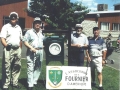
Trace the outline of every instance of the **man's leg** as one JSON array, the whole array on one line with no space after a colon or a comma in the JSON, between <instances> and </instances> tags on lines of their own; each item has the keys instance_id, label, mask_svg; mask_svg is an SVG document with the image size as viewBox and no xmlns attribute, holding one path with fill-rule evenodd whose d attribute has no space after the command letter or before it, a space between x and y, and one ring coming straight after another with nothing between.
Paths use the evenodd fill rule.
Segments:
<instances>
[{"instance_id":1,"label":"man's leg","mask_svg":"<svg viewBox=\"0 0 120 90\"><path fill-rule=\"evenodd\" d=\"M94 88L96 86L95 77L95 69L94 67L91 71L92 83L91 83Z\"/></svg>"},{"instance_id":2,"label":"man's leg","mask_svg":"<svg viewBox=\"0 0 120 90\"><path fill-rule=\"evenodd\" d=\"M91 60L90 62L91 72L92 82L93 83L91 83L93 87L96 85L95 78L95 67L94 58L91 57L92 62Z\"/></svg>"},{"instance_id":3,"label":"man's leg","mask_svg":"<svg viewBox=\"0 0 120 90\"><path fill-rule=\"evenodd\" d=\"M12 53L14 56L15 54L13 63L12 66L13 64L12 71L12 80L13 78L12 82L13 80L12 84L13 86L18 86L18 79L20 74L21 68L21 48L18 49L14 51L14 49ZM19 86L18 88L20 88ZM16 87L16 88L17 88L18 87Z\"/></svg>"},{"instance_id":4,"label":"man's leg","mask_svg":"<svg viewBox=\"0 0 120 90\"><path fill-rule=\"evenodd\" d=\"M99 57L95 60L99 63L96 63L96 67L98 74L99 87L99 90L104 90L102 84L102 68L103 70L102 61L102 57Z\"/></svg>"},{"instance_id":5,"label":"man's leg","mask_svg":"<svg viewBox=\"0 0 120 90\"><path fill-rule=\"evenodd\" d=\"M95 82L95 69L93 70L91 70L91 72L92 82Z\"/></svg>"},{"instance_id":6,"label":"man's leg","mask_svg":"<svg viewBox=\"0 0 120 90\"><path fill-rule=\"evenodd\" d=\"M79 66L84 66L84 52L79 52L78 59L79 60L77 64Z\"/></svg>"},{"instance_id":7,"label":"man's leg","mask_svg":"<svg viewBox=\"0 0 120 90\"><path fill-rule=\"evenodd\" d=\"M34 86L35 85L36 85L40 75L42 66L43 56L43 50L39 50L39 52L38 50L39 56L35 58L37 59L33 62L35 62L34 65L33 79Z\"/></svg>"},{"instance_id":8,"label":"man's leg","mask_svg":"<svg viewBox=\"0 0 120 90\"><path fill-rule=\"evenodd\" d=\"M33 61L34 57L34 53L30 52L29 51L29 55L27 57L27 73L28 77L27 81L28 83L28 87L33 87L34 86L33 83L33 78L34 64L34 59Z\"/></svg>"},{"instance_id":9,"label":"man's leg","mask_svg":"<svg viewBox=\"0 0 120 90\"><path fill-rule=\"evenodd\" d=\"M99 73L98 71L98 77L99 85L101 88L102 84L102 73Z\"/></svg>"},{"instance_id":10,"label":"man's leg","mask_svg":"<svg viewBox=\"0 0 120 90\"><path fill-rule=\"evenodd\" d=\"M2 63L2 80L3 88L8 88L8 87L10 83L10 73L11 69L10 71L11 64L10 53L10 51L7 51L5 47L4 49Z\"/></svg>"}]
</instances>

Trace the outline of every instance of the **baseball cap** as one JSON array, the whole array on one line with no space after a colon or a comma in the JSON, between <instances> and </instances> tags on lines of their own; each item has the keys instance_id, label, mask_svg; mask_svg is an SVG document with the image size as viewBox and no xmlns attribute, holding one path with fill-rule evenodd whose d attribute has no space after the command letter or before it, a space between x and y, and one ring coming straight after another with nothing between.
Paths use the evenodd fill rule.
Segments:
<instances>
[{"instance_id":1,"label":"baseball cap","mask_svg":"<svg viewBox=\"0 0 120 90\"><path fill-rule=\"evenodd\" d=\"M11 20L14 19L12 20L17 19L20 17L18 17L18 13L14 12L11 12L9 16L9 17Z\"/></svg>"},{"instance_id":2,"label":"baseball cap","mask_svg":"<svg viewBox=\"0 0 120 90\"><path fill-rule=\"evenodd\" d=\"M41 19L39 17L35 17L34 20L34 22L37 21L41 22Z\"/></svg>"},{"instance_id":3,"label":"baseball cap","mask_svg":"<svg viewBox=\"0 0 120 90\"><path fill-rule=\"evenodd\" d=\"M83 26L80 24L75 24L77 25L74 27L78 28Z\"/></svg>"},{"instance_id":4,"label":"baseball cap","mask_svg":"<svg viewBox=\"0 0 120 90\"><path fill-rule=\"evenodd\" d=\"M93 31L99 30L99 27L93 27Z\"/></svg>"}]
</instances>

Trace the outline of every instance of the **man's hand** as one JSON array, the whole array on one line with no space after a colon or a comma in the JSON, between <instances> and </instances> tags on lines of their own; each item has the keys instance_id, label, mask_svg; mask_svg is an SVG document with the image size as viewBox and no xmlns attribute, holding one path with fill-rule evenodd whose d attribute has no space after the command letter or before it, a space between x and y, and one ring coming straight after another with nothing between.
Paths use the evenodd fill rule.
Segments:
<instances>
[{"instance_id":1,"label":"man's hand","mask_svg":"<svg viewBox=\"0 0 120 90\"><path fill-rule=\"evenodd\" d=\"M91 58L89 57L87 57L88 62L92 61L91 60Z\"/></svg>"},{"instance_id":2,"label":"man's hand","mask_svg":"<svg viewBox=\"0 0 120 90\"><path fill-rule=\"evenodd\" d=\"M80 44L76 44L76 47L80 48L82 46Z\"/></svg>"},{"instance_id":3,"label":"man's hand","mask_svg":"<svg viewBox=\"0 0 120 90\"><path fill-rule=\"evenodd\" d=\"M35 48L31 48L30 50L35 53L36 53L36 49Z\"/></svg>"},{"instance_id":4,"label":"man's hand","mask_svg":"<svg viewBox=\"0 0 120 90\"><path fill-rule=\"evenodd\" d=\"M102 66L106 65L105 64L105 60L102 60Z\"/></svg>"}]
</instances>

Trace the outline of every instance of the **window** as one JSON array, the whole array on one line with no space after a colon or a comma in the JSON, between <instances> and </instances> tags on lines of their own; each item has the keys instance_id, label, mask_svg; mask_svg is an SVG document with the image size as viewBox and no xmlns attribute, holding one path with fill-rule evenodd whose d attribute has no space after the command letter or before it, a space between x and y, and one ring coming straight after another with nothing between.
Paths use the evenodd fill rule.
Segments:
<instances>
[{"instance_id":1,"label":"window","mask_svg":"<svg viewBox=\"0 0 120 90\"><path fill-rule=\"evenodd\" d=\"M4 16L3 19L3 25L7 24L8 22L9 24L9 20L10 21L8 16ZM19 24L19 21L16 23Z\"/></svg>"},{"instance_id":2,"label":"window","mask_svg":"<svg viewBox=\"0 0 120 90\"><path fill-rule=\"evenodd\" d=\"M110 28L110 23L106 22L101 22L100 26L101 30L109 30Z\"/></svg>"},{"instance_id":3,"label":"window","mask_svg":"<svg viewBox=\"0 0 120 90\"><path fill-rule=\"evenodd\" d=\"M112 26L112 30L115 31L120 31L120 23L113 23Z\"/></svg>"},{"instance_id":4,"label":"window","mask_svg":"<svg viewBox=\"0 0 120 90\"><path fill-rule=\"evenodd\" d=\"M4 16L3 19L3 25L9 23L9 17Z\"/></svg>"}]
</instances>

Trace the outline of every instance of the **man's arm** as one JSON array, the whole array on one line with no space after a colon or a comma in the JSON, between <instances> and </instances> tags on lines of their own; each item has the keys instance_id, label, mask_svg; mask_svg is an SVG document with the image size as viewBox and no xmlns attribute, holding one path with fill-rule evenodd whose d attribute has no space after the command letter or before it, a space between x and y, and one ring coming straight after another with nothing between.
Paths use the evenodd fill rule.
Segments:
<instances>
[{"instance_id":1,"label":"man's arm","mask_svg":"<svg viewBox=\"0 0 120 90\"><path fill-rule=\"evenodd\" d=\"M102 51L102 59L105 60L106 58L106 56L107 50L103 50L105 51Z\"/></svg>"},{"instance_id":2,"label":"man's arm","mask_svg":"<svg viewBox=\"0 0 120 90\"><path fill-rule=\"evenodd\" d=\"M5 39L6 38L1 37L1 42L4 47L8 46L7 45L7 43Z\"/></svg>"},{"instance_id":3,"label":"man's arm","mask_svg":"<svg viewBox=\"0 0 120 90\"><path fill-rule=\"evenodd\" d=\"M20 41L20 48L22 48L22 41Z\"/></svg>"},{"instance_id":4,"label":"man's arm","mask_svg":"<svg viewBox=\"0 0 120 90\"><path fill-rule=\"evenodd\" d=\"M86 51L87 61L90 62L91 60L88 50L88 48Z\"/></svg>"},{"instance_id":5,"label":"man's arm","mask_svg":"<svg viewBox=\"0 0 120 90\"><path fill-rule=\"evenodd\" d=\"M105 64L106 57L107 49L105 42L103 40L103 44L102 57L102 65L106 65Z\"/></svg>"},{"instance_id":6,"label":"man's arm","mask_svg":"<svg viewBox=\"0 0 120 90\"><path fill-rule=\"evenodd\" d=\"M106 56L107 50L103 50L105 51L102 51L102 65L105 65Z\"/></svg>"},{"instance_id":7,"label":"man's arm","mask_svg":"<svg viewBox=\"0 0 120 90\"><path fill-rule=\"evenodd\" d=\"M36 49L31 46L28 42L24 41L24 45L31 50L31 51L36 52Z\"/></svg>"}]
</instances>

